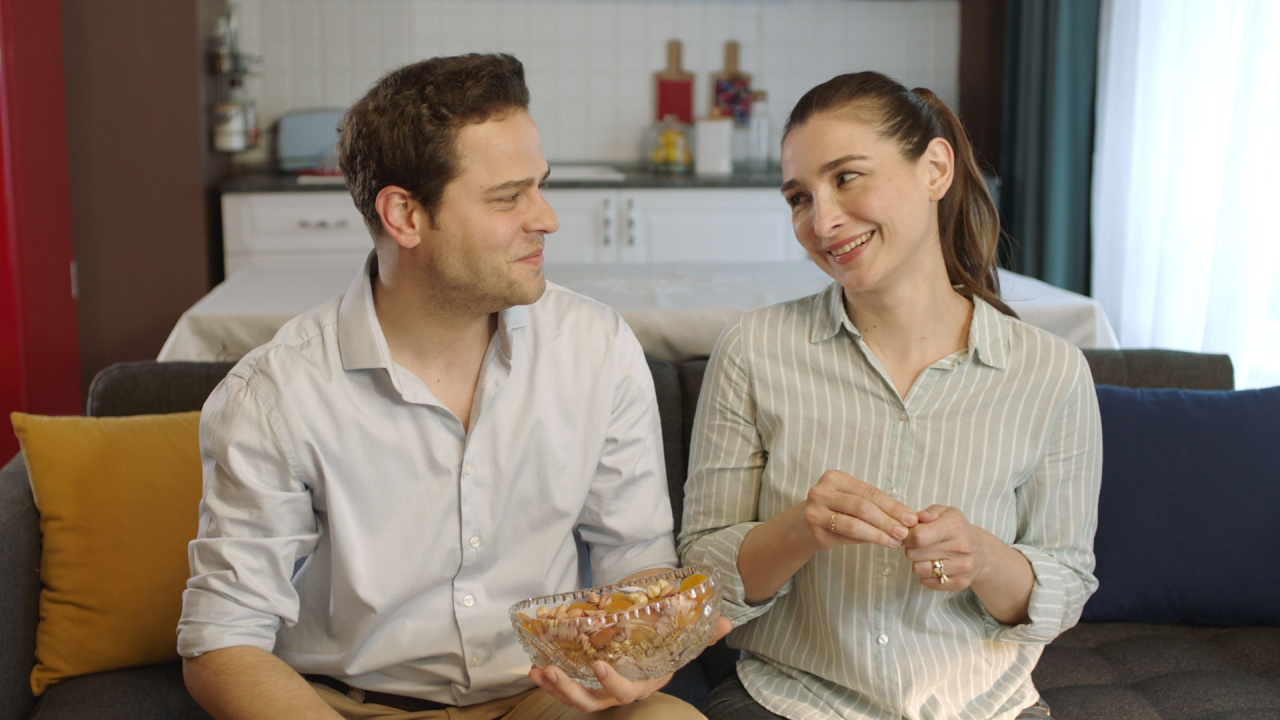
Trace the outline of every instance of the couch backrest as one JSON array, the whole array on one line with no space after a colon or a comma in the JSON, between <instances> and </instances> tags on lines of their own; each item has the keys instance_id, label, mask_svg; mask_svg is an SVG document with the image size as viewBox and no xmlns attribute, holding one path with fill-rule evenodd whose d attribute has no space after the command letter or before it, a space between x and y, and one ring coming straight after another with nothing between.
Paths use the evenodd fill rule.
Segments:
<instances>
[{"instance_id":1,"label":"couch backrest","mask_svg":"<svg viewBox=\"0 0 1280 720\"><path fill-rule=\"evenodd\" d=\"M234 365L234 362L160 362L148 360L115 364L100 371L91 382L86 405L86 416L119 416L181 412L201 409L208 396Z\"/></svg>"},{"instance_id":2,"label":"couch backrest","mask_svg":"<svg viewBox=\"0 0 1280 720\"><path fill-rule=\"evenodd\" d=\"M88 415L107 416L172 412L199 409L211 391L234 364L230 362L171 362L141 361L114 365L97 374L90 387L87 408ZM1233 368L1229 356L1166 350L1108 350L1090 349L1083 351L1096 384L1119 385L1131 387L1177 387L1187 389L1230 389L1234 387ZM706 366L706 359L686 361L677 366L663 361L650 359L649 364L654 380L661 418L669 489L678 533L682 512L684 484L687 476L687 461L696 406Z\"/></svg>"},{"instance_id":3,"label":"couch backrest","mask_svg":"<svg viewBox=\"0 0 1280 720\"><path fill-rule=\"evenodd\" d=\"M1178 388L1194 390L1229 390L1234 388L1233 366L1228 355L1151 349L1115 350L1085 349L1084 353L1096 385L1114 385L1136 388Z\"/></svg>"}]
</instances>

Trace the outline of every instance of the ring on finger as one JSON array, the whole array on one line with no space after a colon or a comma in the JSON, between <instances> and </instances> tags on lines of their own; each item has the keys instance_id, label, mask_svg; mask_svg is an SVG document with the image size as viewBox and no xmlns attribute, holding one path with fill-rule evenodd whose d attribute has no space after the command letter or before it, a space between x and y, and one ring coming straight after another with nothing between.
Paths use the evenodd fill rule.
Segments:
<instances>
[{"instance_id":1,"label":"ring on finger","mask_svg":"<svg viewBox=\"0 0 1280 720\"><path fill-rule=\"evenodd\" d=\"M833 512L830 518L828 528L830 532L835 533L837 532L836 527L836 520L839 513Z\"/></svg>"}]
</instances>

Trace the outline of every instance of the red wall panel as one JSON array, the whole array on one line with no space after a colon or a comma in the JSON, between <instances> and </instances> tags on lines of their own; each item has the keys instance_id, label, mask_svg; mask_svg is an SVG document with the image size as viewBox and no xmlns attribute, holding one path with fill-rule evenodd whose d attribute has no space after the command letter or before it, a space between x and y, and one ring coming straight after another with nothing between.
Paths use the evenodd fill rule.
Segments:
<instances>
[{"instance_id":1,"label":"red wall panel","mask_svg":"<svg viewBox=\"0 0 1280 720\"><path fill-rule=\"evenodd\" d=\"M0 347L0 379L4 388L0 393L0 459L7 459L17 447L7 423L10 410L50 414L80 413L81 394L75 307L71 274L73 255L69 189L60 10L59 3L22 0L0 0Z\"/></svg>"}]
</instances>

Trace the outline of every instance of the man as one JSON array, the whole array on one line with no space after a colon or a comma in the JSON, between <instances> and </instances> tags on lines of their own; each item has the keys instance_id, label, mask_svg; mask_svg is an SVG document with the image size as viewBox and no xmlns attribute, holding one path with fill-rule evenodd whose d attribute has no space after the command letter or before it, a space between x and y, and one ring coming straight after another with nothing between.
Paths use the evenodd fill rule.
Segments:
<instances>
[{"instance_id":1,"label":"man","mask_svg":"<svg viewBox=\"0 0 1280 720\"><path fill-rule=\"evenodd\" d=\"M178 638L187 686L200 704L218 718L574 718L615 705L607 717L652 718L702 717L688 705L654 691L665 681L632 684L601 662L596 669L604 689L590 692L555 668L531 669L506 616L508 606L521 598L573 589L581 582L579 547L587 547L594 584L610 583L676 564L652 379L637 341L614 311L543 280L543 235L557 230L557 219L540 192L548 172L519 61L502 54L429 59L391 72L346 113L338 151L344 176L374 238L374 252L345 295L293 319L268 343L244 357L206 402L201 429L205 489Z\"/></svg>"}]
</instances>

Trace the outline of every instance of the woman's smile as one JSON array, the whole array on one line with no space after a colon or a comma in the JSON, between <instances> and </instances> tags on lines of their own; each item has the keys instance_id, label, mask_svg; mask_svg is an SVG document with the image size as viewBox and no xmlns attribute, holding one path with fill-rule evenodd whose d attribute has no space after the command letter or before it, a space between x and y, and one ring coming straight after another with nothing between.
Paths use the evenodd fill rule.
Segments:
<instances>
[{"instance_id":1,"label":"woman's smile","mask_svg":"<svg viewBox=\"0 0 1280 720\"><path fill-rule=\"evenodd\" d=\"M872 230L844 241L833 247L825 248L825 251L837 262L842 263L852 261L855 257L862 253L852 253L855 249L863 246L871 239L876 231Z\"/></svg>"}]
</instances>

